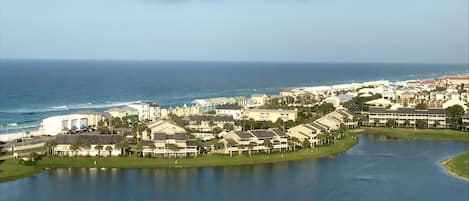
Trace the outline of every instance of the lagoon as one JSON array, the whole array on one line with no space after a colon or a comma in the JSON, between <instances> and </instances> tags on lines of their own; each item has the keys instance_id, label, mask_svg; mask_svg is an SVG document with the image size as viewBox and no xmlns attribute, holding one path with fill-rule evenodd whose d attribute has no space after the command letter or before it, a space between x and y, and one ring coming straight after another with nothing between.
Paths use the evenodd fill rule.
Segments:
<instances>
[{"instance_id":1,"label":"lagoon","mask_svg":"<svg viewBox=\"0 0 469 201\"><path fill-rule=\"evenodd\" d=\"M350 150L335 157L269 164L225 167L216 167L169 169L50 169L31 177L0 184L0 193L2 200L106 200L229 200L273 200L363 200L367 201L386 200L416 200L437 201L441 200L464 201L469 197L469 183L449 175L439 163L439 161L469 149L468 145L458 142L406 141L389 141L379 140L373 136L360 136L360 142Z\"/></svg>"}]
</instances>

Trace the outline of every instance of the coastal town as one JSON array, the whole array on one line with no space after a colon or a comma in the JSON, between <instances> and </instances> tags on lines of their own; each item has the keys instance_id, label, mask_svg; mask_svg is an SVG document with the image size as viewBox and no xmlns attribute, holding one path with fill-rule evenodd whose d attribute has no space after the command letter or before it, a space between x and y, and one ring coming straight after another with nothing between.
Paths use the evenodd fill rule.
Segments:
<instances>
[{"instance_id":1,"label":"coastal town","mask_svg":"<svg viewBox=\"0 0 469 201\"><path fill-rule=\"evenodd\" d=\"M333 145L348 136L357 139L348 132L362 128L452 129L458 131L469 131L469 113L468 109L469 97L469 75L457 75L428 80L415 80L392 82L384 80L328 86L307 87L284 89L277 95L253 94L249 97L220 97L194 100L190 105L165 108L154 102L139 102L120 107L109 108L103 112L85 112L49 117L43 120L39 130L20 134L2 135L2 146L3 158L17 157L22 161L32 161L38 155L48 155L56 157L124 157L173 159L178 158L196 158L206 155L245 156L277 154L291 153L300 150L312 150Z\"/></svg>"}]
</instances>

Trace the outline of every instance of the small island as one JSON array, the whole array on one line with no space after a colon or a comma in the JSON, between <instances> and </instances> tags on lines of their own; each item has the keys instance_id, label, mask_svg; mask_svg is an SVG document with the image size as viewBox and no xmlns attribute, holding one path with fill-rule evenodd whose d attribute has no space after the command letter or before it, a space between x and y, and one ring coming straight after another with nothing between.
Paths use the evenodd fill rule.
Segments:
<instances>
[{"instance_id":1,"label":"small island","mask_svg":"<svg viewBox=\"0 0 469 201\"><path fill-rule=\"evenodd\" d=\"M441 161L441 165L445 168L448 173L452 175L461 179L469 182L469 152L465 152L463 153L455 156L445 160Z\"/></svg>"}]
</instances>

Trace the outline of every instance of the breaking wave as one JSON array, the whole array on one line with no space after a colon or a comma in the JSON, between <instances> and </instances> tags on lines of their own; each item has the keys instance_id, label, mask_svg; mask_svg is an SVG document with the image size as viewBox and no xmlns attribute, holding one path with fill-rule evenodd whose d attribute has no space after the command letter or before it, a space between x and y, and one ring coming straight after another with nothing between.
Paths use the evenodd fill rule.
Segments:
<instances>
[{"instance_id":1,"label":"breaking wave","mask_svg":"<svg viewBox=\"0 0 469 201\"><path fill-rule=\"evenodd\" d=\"M68 105L54 106L45 108L35 109L20 109L10 110L0 111L0 113L24 113L28 114L46 112L66 111L69 110L91 109L97 109L115 107L127 105L136 103L140 103L143 101L130 101L126 102L111 102L97 103L75 104Z\"/></svg>"}]
</instances>

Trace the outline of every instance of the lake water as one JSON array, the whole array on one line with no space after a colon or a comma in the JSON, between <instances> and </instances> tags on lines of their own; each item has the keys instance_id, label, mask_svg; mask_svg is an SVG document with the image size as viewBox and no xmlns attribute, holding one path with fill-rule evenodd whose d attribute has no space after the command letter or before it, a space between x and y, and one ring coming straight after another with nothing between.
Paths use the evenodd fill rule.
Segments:
<instances>
[{"instance_id":1,"label":"lake water","mask_svg":"<svg viewBox=\"0 0 469 201\"><path fill-rule=\"evenodd\" d=\"M185 201L194 200L261 201L266 200L270 201L349 200L378 201L394 200L405 201L467 201L469 197L469 183L451 176L439 165L439 161L469 149L466 144L451 142L411 141L409 142L381 141L369 136L361 136L360 141L354 148L333 158L314 159L272 164L228 167L217 167L174 169L131 169L127 170L59 169L47 170L35 176L5 183L0 183L0 200L16 201L23 200L48 201L53 200L81 201L104 200L140 201L145 200L176 200Z\"/></svg>"}]
</instances>

